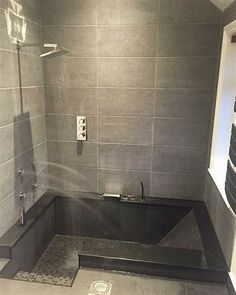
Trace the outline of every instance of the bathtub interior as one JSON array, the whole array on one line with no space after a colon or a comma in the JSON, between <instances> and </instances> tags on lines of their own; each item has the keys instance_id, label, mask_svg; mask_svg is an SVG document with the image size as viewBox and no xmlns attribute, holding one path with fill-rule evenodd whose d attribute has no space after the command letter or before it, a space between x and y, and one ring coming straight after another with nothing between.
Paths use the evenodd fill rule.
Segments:
<instances>
[{"instance_id":1,"label":"bathtub interior","mask_svg":"<svg viewBox=\"0 0 236 295\"><path fill-rule=\"evenodd\" d=\"M146 199L145 202L125 201L103 199L98 195L83 195L59 196L54 193L49 193L44 195L28 213L26 227L21 228L17 222L0 240L0 257L9 259L9 263L4 267L0 274L3 277L12 279L67 286L72 286L75 277L80 267L88 267L157 275L162 275L179 278L200 279L224 282L227 272L227 267L204 204L200 202L160 199Z\"/></svg>"}]
</instances>

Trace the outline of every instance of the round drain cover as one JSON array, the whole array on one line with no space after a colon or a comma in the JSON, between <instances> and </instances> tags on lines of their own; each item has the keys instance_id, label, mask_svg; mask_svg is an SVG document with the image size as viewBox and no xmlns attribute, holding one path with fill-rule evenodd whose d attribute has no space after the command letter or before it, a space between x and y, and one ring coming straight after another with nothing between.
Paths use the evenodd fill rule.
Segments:
<instances>
[{"instance_id":1,"label":"round drain cover","mask_svg":"<svg viewBox=\"0 0 236 295\"><path fill-rule=\"evenodd\" d=\"M94 294L103 295L109 294L108 293L110 290L110 286L109 282L108 282L101 280L99 281L97 281L93 283L91 287L92 287L92 290L96 293Z\"/></svg>"}]
</instances>

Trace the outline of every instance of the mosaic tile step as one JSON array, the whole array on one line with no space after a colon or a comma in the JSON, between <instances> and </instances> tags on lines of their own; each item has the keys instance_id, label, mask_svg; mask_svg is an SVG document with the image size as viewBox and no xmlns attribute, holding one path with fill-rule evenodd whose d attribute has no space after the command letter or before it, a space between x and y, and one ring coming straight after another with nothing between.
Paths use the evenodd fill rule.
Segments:
<instances>
[{"instance_id":1,"label":"mosaic tile step","mask_svg":"<svg viewBox=\"0 0 236 295\"><path fill-rule=\"evenodd\" d=\"M32 282L42 283L47 284L53 285L66 286L71 287L74 279L72 277L72 279L68 277L58 277L51 275L47 275L39 274L31 272L32 273L19 271L15 276L14 279L17 280Z\"/></svg>"}]
</instances>

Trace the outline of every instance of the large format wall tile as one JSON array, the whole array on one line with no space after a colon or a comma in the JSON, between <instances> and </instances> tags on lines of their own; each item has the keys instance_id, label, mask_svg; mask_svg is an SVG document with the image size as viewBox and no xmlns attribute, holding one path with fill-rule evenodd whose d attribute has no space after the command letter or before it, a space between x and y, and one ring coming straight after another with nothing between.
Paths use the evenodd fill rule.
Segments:
<instances>
[{"instance_id":1,"label":"large format wall tile","mask_svg":"<svg viewBox=\"0 0 236 295\"><path fill-rule=\"evenodd\" d=\"M38 174L44 170L47 169L47 142L44 142L38 145L39 146L34 147L33 151L34 163L34 168L37 174Z\"/></svg>"},{"instance_id":2,"label":"large format wall tile","mask_svg":"<svg viewBox=\"0 0 236 295\"><path fill-rule=\"evenodd\" d=\"M0 50L0 70L1 68L0 75L0 88L5 88L14 87L18 85L17 74L16 70L15 72L14 61L16 56L14 52Z\"/></svg>"},{"instance_id":3,"label":"large format wall tile","mask_svg":"<svg viewBox=\"0 0 236 295\"><path fill-rule=\"evenodd\" d=\"M58 167L49 165L49 178L50 186L52 189L68 191L81 192L97 192L97 169L92 168L78 167Z\"/></svg>"},{"instance_id":4,"label":"large format wall tile","mask_svg":"<svg viewBox=\"0 0 236 295\"><path fill-rule=\"evenodd\" d=\"M209 140L209 129L216 85L221 13L209 0L100 0L56 1L42 1L43 21L43 42L55 42L68 49L69 53L63 57L44 60L44 73L46 88L46 102L49 159L57 165L76 167L86 175L88 168L94 170L86 185L82 186L86 190L95 188L90 182L95 178L94 171L98 170L98 190L123 191L128 192L133 189L138 194L139 188L132 184L140 177L145 184L146 193L157 196L202 199L203 181L207 160L207 152ZM88 143L76 144L76 115L86 115L88 122ZM64 171L57 174L63 184L63 177L68 178ZM159 182L155 184L157 173L161 177ZM67 189L77 188L70 184ZM152 181L152 192L148 191ZM173 182L168 189L169 181Z\"/></svg>"},{"instance_id":5,"label":"large format wall tile","mask_svg":"<svg viewBox=\"0 0 236 295\"><path fill-rule=\"evenodd\" d=\"M14 117L16 114L16 90L14 89L0 89L0 127L14 122Z\"/></svg>"},{"instance_id":6,"label":"large format wall tile","mask_svg":"<svg viewBox=\"0 0 236 295\"><path fill-rule=\"evenodd\" d=\"M20 3L20 4L22 7L21 15L25 17L25 18L37 23L40 23L41 19L39 11L40 9L40 0L21 0Z\"/></svg>"},{"instance_id":7,"label":"large format wall tile","mask_svg":"<svg viewBox=\"0 0 236 295\"><path fill-rule=\"evenodd\" d=\"M98 0L98 24L153 24L157 23L158 10L159 0L131 0L127 1L123 0L116 0L112 1L108 0Z\"/></svg>"},{"instance_id":8,"label":"large format wall tile","mask_svg":"<svg viewBox=\"0 0 236 295\"><path fill-rule=\"evenodd\" d=\"M96 31L97 30L95 26L44 26L42 34L43 34L43 39L44 43L57 43L61 46L65 48L69 51L65 56L81 57L85 56L86 57L92 56L92 57L97 55L97 44L96 40L97 36Z\"/></svg>"},{"instance_id":9,"label":"large format wall tile","mask_svg":"<svg viewBox=\"0 0 236 295\"><path fill-rule=\"evenodd\" d=\"M99 142L114 143L137 144L150 145L152 140L152 126L153 120L150 118L140 118L118 117L100 117L98 121L98 138Z\"/></svg>"},{"instance_id":10,"label":"large format wall tile","mask_svg":"<svg viewBox=\"0 0 236 295\"><path fill-rule=\"evenodd\" d=\"M212 223L214 227L222 249L228 265L230 267L235 238L235 217L231 211L226 205L223 199L221 194L215 184L208 171L207 173L205 187L205 191L204 198Z\"/></svg>"},{"instance_id":11,"label":"large format wall tile","mask_svg":"<svg viewBox=\"0 0 236 295\"><path fill-rule=\"evenodd\" d=\"M1 165L0 166L0 185L1 189L0 194L0 201L2 200L11 194L20 187L20 181L19 177L17 173L17 170L19 166L19 157L16 157L16 158L9 161Z\"/></svg>"},{"instance_id":12,"label":"large format wall tile","mask_svg":"<svg viewBox=\"0 0 236 295\"><path fill-rule=\"evenodd\" d=\"M235 20L236 12L236 4L234 0L229 7L224 11L223 17L223 21L224 25L226 25Z\"/></svg>"},{"instance_id":13,"label":"large format wall tile","mask_svg":"<svg viewBox=\"0 0 236 295\"><path fill-rule=\"evenodd\" d=\"M66 87L45 87L46 105L46 109L47 113L69 114L86 115L97 115L97 88L88 88Z\"/></svg>"},{"instance_id":14,"label":"large format wall tile","mask_svg":"<svg viewBox=\"0 0 236 295\"><path fill-rule=\"evenodd\" d=\"M170 24L189 23L221 23L221 11L212 3L208 0L162 0L160 8L160 23Z\"/></svg>"},{"instance_id":15,"label":"large format wall tile","mask_svg":"<svg viewBox=\"0 0 236 295\"><path fill-rule=\"evenodd\" d=\"M41 68L41 59L37 56L31 55L21 54L20 58L21 60L21 70L22 86L43 86L43 78ZM17 70L17 66L16 64L16 68Z\"/></svg>"},{"instance_id":16,"label":"large format wall tile","mask_svg":"<svg viewBox=\"0 0 236 295\"><path fill-rule=\"evenodd\" d=\"M148 57L155 57L156 53L156 48L157 26L142 26L102 26L98 27L98 52L99 56L110 57L126 56L129 57L133 56Z\"/></svg>"},{"instance_id":17,"label":"large format wall tile","mask_svg":"<svg viewBox=\"0 0 236 295\"><path fill-rule=\"evenodd\" d=\"M200 120L205 120L210 118L212 112L212 108L214 93L214 89L157 89L155 99L155 116L158 117L181 118L184 118Z\"/></svg>"},{"instance_id":18,"label":"large format wall tile","mask_svg":"<svg viewBox=\"0 0 236 295\"><path fill-rule=\"evenodd\" d=\"M96 0L70 0L68 3L68 0L56 0L58 1L51 0L46 1L41 1L41 6L42 22L43 24L58 25L87 25L96 24Z\"/></svg>"},{"instance_id":19,"label":"large format wall tile","mask_svg":"<svg viewBox=\"0 0 236 295\"><path fill-rule=\"evenodd\" d=\"M15 124L17 129L16 131L19 138L19 140L18 144L20 148L20 152L22 153L28 150L33 148L34 146L39 144L45 142L46 138L45 116L43 115L35 117L30 120L28 119L29 117L29 113L27 118L19 123Z\"/></svg>"},{"instance_id":20,"label":"large format wall tile","mask_svg":"<svg viewBox=\"0 0 236 295\"><path fill-rule=\"evenodd\" d=\"M145 196L149 195L150 193L150 172L125 171L107 170L98 170L99 188L99 192L102 193L108 192L111 193L115 193L130 194L141 195L141 186L140 182L142 181L144 185L145 191Z\"/></svg>"},{"instance_id":21,"label":"large format wall tile","mask_svg":"<svg viewBox=\"0 0 236 295\"><path fill-rule=\"evenodd\" d=\"M197 200L202 199L203 190L204 176L202 175L178 174L164 173L152 173L152 181L151 196L155 197L160 196L164 197L186 199L193 199Z\"/></svg>"},{"instance_id":22,"label":"large format wall tile","mask_svg":"<svg viewBox=\"0 0 236 295\"><path fill-rule=\"evenodd\" d=\"M50 60L47 60L44 64L45 82L47 86L65 86L72 87L76 86L81 87L97 87L97 62L95 58L55 58Z\"/></svg>"},{"instance_id":23,"label":"large format wall tile","mask_svg":"<svg viewBox=\"0 0 236 295\"><path fill-rule=\"evenodd\" d=\"M40 42L41 26L38 24L30 21L26 21L27 25L26 30L25 43L28 44L33 44L33 46L31 46L21 47L21 52L24 53L33 54L39 56L40 54ZM13 47L15 49L15 45L12 45Z\"/></svg>"},{"instance_id":24,"label":"large format wall tile","mask_svg":"<svg viewBox=\"0 0 236 295\"><path fill-rule=\"evenodd\" d=\"M32 133L32 138L33 146L40 144L46 141L46 136L45 115L41 115L31 119Z\"/></svg>"},{"instance_id":25,"label":"large format wall tile","mask_svg":"<svg viewBox=\"0 0 236 295\"><path fill-rule=\"evenodd\" d=\"M29 112L29 116L31 117L38 116L44 113L45 111L45 102L44 91L44 87L31 87L29 88L24 88L22 89L23 97L23 112L25 113ZM17 98L17 109L18 115L20 112L20 100L18 96Z\"/></svg>"},{"instance_id":26,"label":"large format wall tile","mask_svg":"<svg viewBox=\"0 0 236 295\"><path fill-rule=\"evenodd\" d=\"M166 57L187 56L216 56L218 53L218 46L220 34L220 25L215 24L208 24L198 25L194 24L180 25L160 25L158 32L159 33L158 42L158 48L157 55Z\"/></svg>"},{"instance_id":27,"label":"large format wall tile","mask_svg":"<svg viewBox=\"0 0 236 295\"><path fill-rule=\"evenodd\" d=\"M182 173L196 174L197 173L203 173L206 168L207 149L190 148L176 147L171 147L163 146L165 147L153 146L153 171L159 172Z\"/></svg>"},{"instance_id":28,"label":"large format wall tile","mask_svg":"<svg viewBox=\"0 0 236 295\"><path fill-rule=\"evenodd\" d=\"M0 0L0 8L6 8L7 6L7 0Z\"/></svg>"},{"instance_id":29,"label":"large format wall tile","mask_svg":"<svg viewBox=\"0 0 236 295\"><path fill-rule=\"evenodd\" d=\"M98 93L98 109L99 115L110 116L135 116L142 117L140 116L152 117L153 113L154 90L150 89L131 89L125 88L127 89L113 88L99 88Z\"/></svg>"},{"instance_id":30,"label":"large format wall tile","mask_svg":"<svg viewBox=\"0 0 236 295\"><path fill-rule=\"evenodd\" d=\"M47 127L47 136L48 140L55 140L72 141L76 141L77 139L76 127L77 123L77 119L75 115L47 115L47 121L46 119ZM87 116L87 138L88 142L96 142L97 140L97 117L93 116Z\"/></svg>"},{"instance_id":31,"label":"large format wall tile","mask_svg":"<svg viewBox=\"0 0 236 295\"><path fill-rule=\"evenodd\" d=\"M205 147L208 145L209 131L209 121L188 120L184 119L156 118L154 126L154 144L157 145L178 146L199 147Z\"/></svg>"},{"instance_id":32,"label":"large format wall tile","mask_svg":"<svg viewBox=\"0 0 236 295\"><path fill-rule=\"evenodd\" d=\"M110 87L114 86L121 87L144 87L150 88L154 87L155 73L155 59L153 58L100 58L98 62L98 79L99 79L98 83L100 87L106 87L106 86Z\"/></svg>"},{"instance_id":33,"label":"large format wall tile","mask_svg":"<svg viewBox=\"0 0 236 295\"><path fill-rule=\"evenodd\" d=\"M16 126L10 125L5 127L5 126L0 128L0 138L1 146L4 147L0 149L0 163L6 162L7 161L11 159L18 154L19 150L18 143L18 141L16 133L16 128L13 128Z\"/></svg>"},{"instance_id":34,"label":"large format wall tile","mask_svg":"<svg viewBox=\"0 0 236 295\"><path fill-rule=\"evenodd\" d=\"M19 202L17 198L15 193L13 193L6 198L1 201L0 204L0 218L2 222L0 224L0 234L1 236L18 220L19 216Z\"/></svg>"},{"instance_id":35,"label":"large format wall tile","mask_svg":"<svg viewBox=\"0 0 236 295\"><path fill-rule=\"evenodd\" d=\"M158 58L157 63L156 84L157 88L214 88L216 85L216 58Z\"/></svg>"},{"instance_id":36,"label":"large format wall tile","mask_svg":"<svg viewBox=\"0 0 236 295\"><path fill-rule=\"evenodd\" d=\"M88 167L93 168L97 167L97 148L96 144L92 143L69 142L49 141L48 144L48 159L50 163L60 164L58 165L73 167Z\"/></svg>"},{"instance_id":37,"label":"large format wall tile","mask_svg":"<svg viewBox=\"0 0 236 295\"><path fill-rule=\"evenodd\" d=\"M129 145L109 144L99 144L99 158L98 160L99 164L99 168L108 169L114 169L133 170L146 171L150 171L151 163L151 148L148 146Z\"/></svg>"}]
</instances>

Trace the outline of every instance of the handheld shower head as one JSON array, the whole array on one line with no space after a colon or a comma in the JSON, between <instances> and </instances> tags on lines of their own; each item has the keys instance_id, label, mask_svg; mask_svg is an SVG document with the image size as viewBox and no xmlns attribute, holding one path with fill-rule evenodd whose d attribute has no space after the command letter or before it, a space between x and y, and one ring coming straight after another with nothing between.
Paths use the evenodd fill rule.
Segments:
<instances>
[{"instance_id":1,"label":"handheld shower head","mask_svg":"<svg viewBox=\"0 0 236 295\"><path fill-rule=\"evenodd\" d=\"M54 57L58 56L63 55L69 52L68 50L62 47L59 47L58 44L44 44L44 48L51 48L53 49L49 51L41 54L40 57L45 57L49 58L50 57Z\"/></svg>"}]
</instances>

